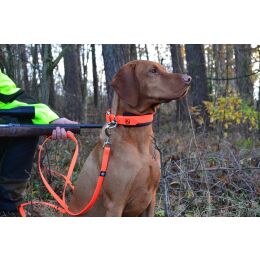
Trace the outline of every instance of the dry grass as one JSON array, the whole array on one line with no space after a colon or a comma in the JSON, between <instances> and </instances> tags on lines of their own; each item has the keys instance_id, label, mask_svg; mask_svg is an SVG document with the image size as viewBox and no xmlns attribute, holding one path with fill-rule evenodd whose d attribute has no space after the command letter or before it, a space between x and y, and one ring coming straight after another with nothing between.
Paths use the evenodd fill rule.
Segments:
<instances>
[{"instance_id":1,"label":"dry grass","mask_svg":"<svg viewBox=\"0 0 260 260\"><path fill-rule=\"evenodd\" d=\"M162 175L158 197L156 216L260 216L259 191L260 193L260 143L257 139L255 134L251 133L247 133L247 138L233 130L228 133L226 137L220 138L216 131L202 132L196 134L188 123L187 125L172 125L162 124L161 128L162 134L158 133L157 137L162 157ZM163 122L167 122L167 115L165 115Z\"/></svg>"}]
</instances>

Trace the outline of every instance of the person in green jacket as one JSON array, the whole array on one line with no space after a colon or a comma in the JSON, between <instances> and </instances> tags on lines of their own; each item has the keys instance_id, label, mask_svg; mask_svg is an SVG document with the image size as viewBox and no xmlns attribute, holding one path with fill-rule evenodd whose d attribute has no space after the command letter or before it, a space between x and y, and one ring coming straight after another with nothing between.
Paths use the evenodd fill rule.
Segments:
<instances>
[{"instance_id":1,"label":"person in green jacket","mask_svg":"<svg viewBox=\"0 0 260 260\"><path fill-rule=\"evenodd\" d=\"M13 138L3 137L0 140L0 216L19 216L17 207L22 201L27 183L30 177L30 173L32 168L33 160L38 141L38 137L17 137ZM0 117L0 124L7 123L17 123L50 124L76 124L77 122L65 118L61 118L45 104L39 103L27 95L22 89L18 88L12 80L0 70L0 109L9 109L30 106L34 107L35 117L31 119L16 118L5 116ZM64 128L57 127L52 133L52 139L66 139L66 132Z\"/></svg>"}]
</instances>

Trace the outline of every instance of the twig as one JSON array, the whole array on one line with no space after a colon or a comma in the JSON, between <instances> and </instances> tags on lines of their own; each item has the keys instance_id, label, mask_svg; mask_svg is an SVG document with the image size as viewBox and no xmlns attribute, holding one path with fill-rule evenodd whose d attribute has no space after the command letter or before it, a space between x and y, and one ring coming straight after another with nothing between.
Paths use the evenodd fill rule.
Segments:
<instances>
[{"instance_id":1,"label":"twig","mask_svg":"<svg viewBox=\"0 0 260 260\"><path fill-rule=\"evenodd\" d=\"M213 167L211 168L198 169L193 169L185 172L183 169L182 172L183 174L184 172L188 174L195 173L198 171L216 171L223 170L221 171L230 170L239 170L233 167ZM239 171L245 170L249 170L258 169L260 170L260 167L247 167L243 168L240 168Z\"/></svg>"}]
</instances>

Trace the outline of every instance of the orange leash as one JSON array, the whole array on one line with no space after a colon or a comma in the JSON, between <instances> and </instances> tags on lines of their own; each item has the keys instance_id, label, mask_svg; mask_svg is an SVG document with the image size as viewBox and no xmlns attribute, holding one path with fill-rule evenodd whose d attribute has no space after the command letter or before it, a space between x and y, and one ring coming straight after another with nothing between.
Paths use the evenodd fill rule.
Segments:
<instances>
[{"instance_id":1,"label":"orange leash","mask_svg":"<svg viewBox=\"0 0 260 260\"><path fill-rule=\"evenodd\" d=\"M63 214L67 213L72 216L78 216L82 215L88 211L94 204L98 198L106 173L107 168L110 154L110 130L114 128L118 125L133 126L141 126L152 123L153 119L153 114L150 114L138 116L127 116L115 115L111 113L111 110L108 110L106 114L106 120L107 124L105 130L106 138L104 144L104 150L103 154L101 167L100 171L100 175L97 182L95 190L89 202L82 210L78 212L74 212L70 210L65 200L66 195L66 191L68 184L73 191L74 187L71 182L71 179L78 155L78 144L77 140L72 132L67 131L67 137L73 141L77 145L74 153L72 159L68 172L67 176L64 175L51 170L48 171L57 175L65 179L65 183L62 196L61 198L53 189L47 181L42 172L41 165L41 154L44 146L47 142L51 140L51 136L45 139L44 143L40 146L40 150L38 156L38 166L41 178L46 187L51 194L60 206L55 205L47 202L27 202L19 205L18 209L22 217L26 217L26 214L24 208L26 206L34 204L40 204L48 206L53 208L59 211Z\"/></svg>"},{"instance_id":2,"label":"orange leash","mask_svg":"<svg viewBox=\"0 0 260 260\"><path fill-rule=\"evenodd\" d=\"M89 202L82 210L78 212L74 212L70 210L65 200L66 191L68 184L73 190L74 188L71 182L71 179L78 155L78 142L73 133L68 131L66 136L76 144L76 148L73 155L72 160L70 164L67 176L61 174L50 170L51 173L55 173L65 179L65 183L62 197L59 196L53 189L47 181L42 171L41 166L41 156L43 148L46 143L51 140L51 136L45 139L45 140L41 146L40 144L40 148L38 156L38 166L41 178L47 189L54 198L58 203L60 207L56 205L46 202L29 202L23 203L19 205L18 209L22 217L26 217L26 214L24 208L29 205L36 204L40 204L48 206L53 208L59 211L63 214L67 213L72 216L78 216L82 215L88 211L92 207L96 201L98 197L105 177L109 159L110 152L110 148L109 144L105 144L103 155L100 173L95 190Z\"/></svg>"}]
</instances>

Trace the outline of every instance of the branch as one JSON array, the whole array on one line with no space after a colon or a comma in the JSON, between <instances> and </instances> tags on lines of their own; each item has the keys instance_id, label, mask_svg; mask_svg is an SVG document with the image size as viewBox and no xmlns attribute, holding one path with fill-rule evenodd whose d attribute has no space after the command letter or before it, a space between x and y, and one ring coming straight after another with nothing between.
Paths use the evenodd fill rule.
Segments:
<instances>
[{"instance_id":1,"label":"branch","mask_svg":"<svg viewBox=\"0 0 260 260\"><path fill-rule=\"evenodd\" d=\"M62 49L62 50L58 56L52 63L49 68L49 70L54 70L55 68L63 57L64 57L65 52L68 50L68 46L66 46L66 47Z\"/></svg>"},{"instance_id":2,"label":"branch","mask_svg":"<svg viewBox=\"0 0 260 260\"><path fill-rule=\"evenodd\" d=\"M215 168L217 167L213 167L211 168L199 169L195 169L187 171L188 174L195 173L198 171L211 171L226 170L236 170L240 171L245 170L251 170L260 169L260 167L248 167L237 169L239 168L229 167L223 167Z\"/></svg>"},{"instance_id":3,"label":"branch","mask_svg":"<svg viewBox=\"0 0 260 260\"><path fill-rule=\"evenodd\" d=\"M256 71L250 74L238 77L226 78L212 78L210 77L206 79L210 80L223 81L225 81L234 80L244 78L246 78L256 74L260 73L260 70L254 70Z\"/></svg>"}]
</instances>

